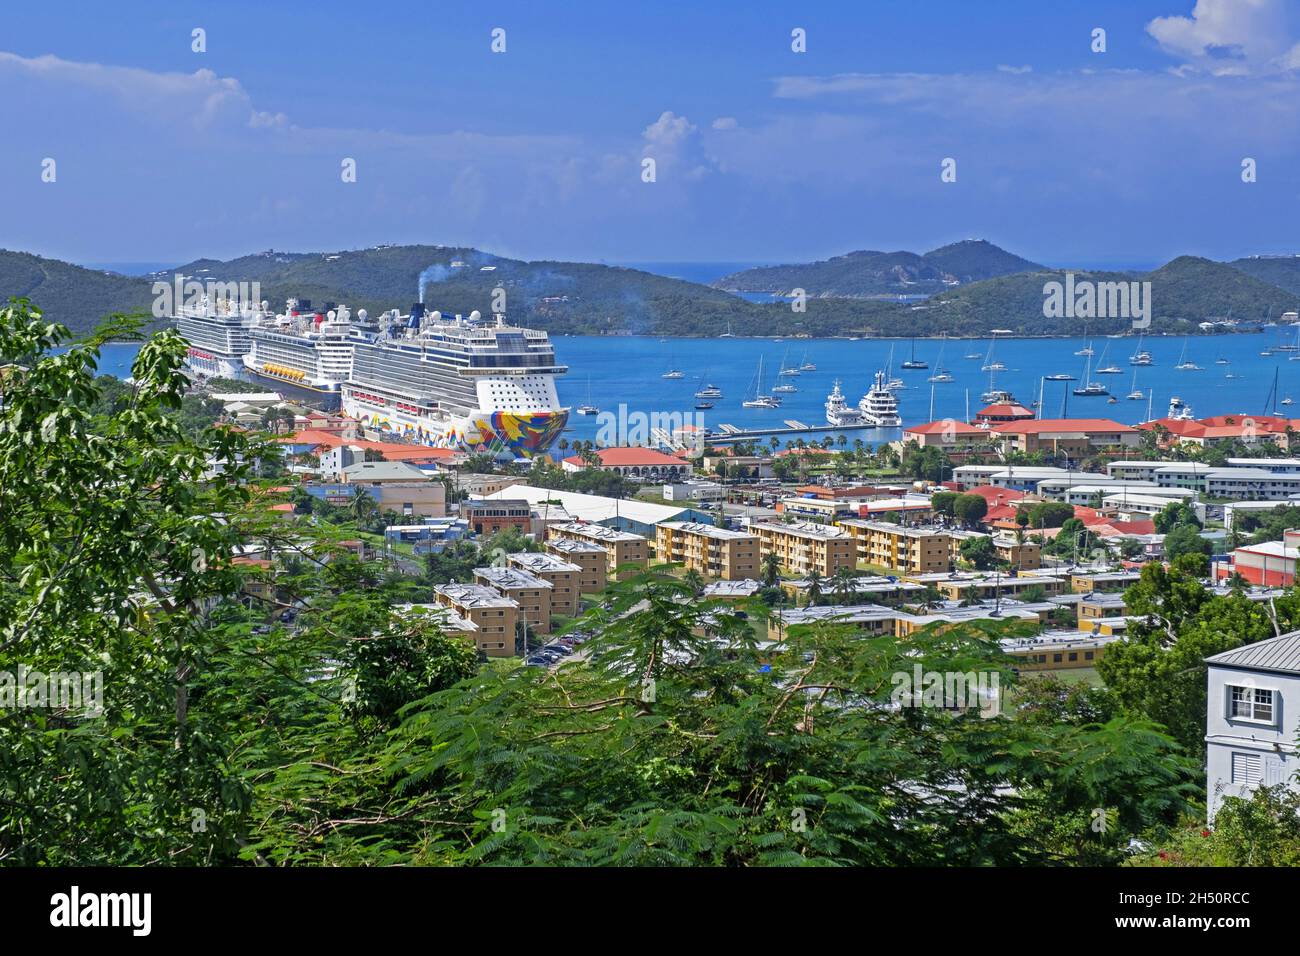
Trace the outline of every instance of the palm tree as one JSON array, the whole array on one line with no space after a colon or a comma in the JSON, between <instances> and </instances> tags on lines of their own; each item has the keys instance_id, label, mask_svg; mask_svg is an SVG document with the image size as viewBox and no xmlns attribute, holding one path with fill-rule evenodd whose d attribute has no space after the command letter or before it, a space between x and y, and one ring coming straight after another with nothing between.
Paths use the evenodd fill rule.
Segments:
<instances>
[{"instance_id":1,"label":"palm tree","mask_svg":"<svg viewBox=\"0 0 1300 956\"><path fill-rule=\"evenodd\" d=\"M688 585L693 595L698 596L703 592L706 583L703 577L697 569L691 568L684 573L683 578L683 582Z\"/></svg>"},{"instance_id":2,"label":"palm tree","mask_svg":"<svg viewBox=\"0 0 1300 956\"><path fill-rule=\"evenodd\" d=\"M808 574L806 579L807 583L807 606L814 606L819 603L822 596L822 582L823 578L819 571L814 568Z\"/></svg>"},{"instance_id":3,"label":"palm tree","mask_svg":"<svg viewBox=\"0 0 1300 956\"><path fill-rule=\"evenodd\" d=\"M358 488L348 506L349 515L355 523L361 526L367 526L370 521L379 510L379 506L373 497L364 488Z\"/></svg>"},{"instance_id":4,"label":"palm tree","mask_svg":"<svg viewBox=\"0 0 1300 956\"><path fill-rule=\"evenodd\" d=\"M841 603L845 603L847 599L856 593L856 576L851 568L843 566L838 568L830 580L830 591Z\"/></svg>"},{"instance_id":5,"label":"palm tree","mask_svg":"<svg viewBox=\"0 0 1300 956\"><path fill-rule=\"evenodd\" d=\"M761 563L762 571L762 579L765 586L770 588L778 585L781 578L781 565L777 554L773 551L764 556Z\"/></svg>"}]
</instances>

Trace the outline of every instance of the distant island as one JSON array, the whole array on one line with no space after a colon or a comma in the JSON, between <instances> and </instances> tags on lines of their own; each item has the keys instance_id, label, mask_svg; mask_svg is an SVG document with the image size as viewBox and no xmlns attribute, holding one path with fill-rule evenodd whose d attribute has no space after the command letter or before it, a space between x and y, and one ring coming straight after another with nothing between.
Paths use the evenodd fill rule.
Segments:
<instances>
[{"instance_id":1,"label":"distant island","mask_svg":"<svg viewBox=\"0 0 1300 956\"><path fill-rule=\"evenodd\" d=\"M375 313L421 300L447 313L489 312L495 288L505 289L507 313L518 323L541 326L556 334L699 336L919 336L982 337L999 328L1020 336L1079 336L1085 327L1078 318L1047 318L1043 316L1044 283L1063 280L1064 271L1033 263L984 240L967 240L927 252L855 252L823 261L745 270L704 285L628 268L590 263L509 259L471 248L430 245L382 246L360 250L312 253L267 251L229 260L201 259L156 276L131 277L19 252L0 250L0 297L28 297L49 317L83 333L109 312L149 311L154 281L171 281L175 272L202 281L259 282L262 297L277 306L290 296L343 303ZM1119 273L1073 270L1077 278L1095 281L1151 281L1153 309L1149 334L1190 334L1258 327L1300 307L1300 257L1250 257L1227 263L1183 255L1150 272ZM789 292L804 289L804 311L796 311L789 302L754 303L738 297L734 291ZM1112 318L1088 321L1089 334L1112 334L1132 329L1129 320Z\"/></svg>"}]
</instances>

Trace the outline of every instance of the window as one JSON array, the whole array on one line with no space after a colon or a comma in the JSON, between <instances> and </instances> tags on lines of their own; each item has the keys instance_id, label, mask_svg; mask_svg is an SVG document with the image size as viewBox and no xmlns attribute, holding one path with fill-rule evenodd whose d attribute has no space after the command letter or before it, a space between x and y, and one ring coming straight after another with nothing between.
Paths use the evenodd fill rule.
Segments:
<instances>
[{"instance_id":1,"label":"window","mask_svg":"<svg viewBox=\"0 0 1300 956\"><path fill-rule=\"evenodd\" d=\"M1271 724L1275 721L1274 690L1268 689L1229 685L1229 702L1228 717Z\"/></svg>"},{"instance_id":2,"label":"window","mask_svg":"<svg viewBox=\"0 0 1300 956\"><path fill-rule=\"evenodd\" d=\"M1256 785L1263 781L1262 755L1234 752L1231 761L1231 782L1235 784Z\"/></svg>"}]
</instances>

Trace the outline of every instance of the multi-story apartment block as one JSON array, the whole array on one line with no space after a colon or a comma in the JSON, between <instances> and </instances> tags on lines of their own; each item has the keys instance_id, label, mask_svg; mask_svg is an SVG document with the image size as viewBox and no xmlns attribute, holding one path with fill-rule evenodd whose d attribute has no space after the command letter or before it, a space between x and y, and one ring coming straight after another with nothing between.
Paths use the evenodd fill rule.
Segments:
<instances>
[{"instance_id":1,"label":"multi-story apartment block","mask_svg":"<svg viewBox=\"0 0 1300 956\"><path fill-rule=\"evenodd\" d=\"M705 576L727 580L737 580L757 577L759 572L759 538L754 535L701 523L670 521L656 525L656 552L660 561L683 564L688 570L694 570Z\"/></svg>"}]
</instances>

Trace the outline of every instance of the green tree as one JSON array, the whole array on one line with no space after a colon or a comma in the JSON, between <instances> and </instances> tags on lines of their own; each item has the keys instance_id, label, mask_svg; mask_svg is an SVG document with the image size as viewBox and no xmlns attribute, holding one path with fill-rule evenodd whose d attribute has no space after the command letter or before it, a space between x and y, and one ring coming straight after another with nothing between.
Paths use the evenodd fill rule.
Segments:
<instances>
[{"instance_id":1,"label":"green tree","mask_svg":"<svg viewBox=\"0 0 1300 956\"><path fill-rule=\"evenodd\" d=\"M976 527L988 512L988 502L982 496L973 494L962 494L953 503L953 514L966 528Z\"/></svg>"}]
</instances>

